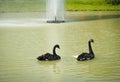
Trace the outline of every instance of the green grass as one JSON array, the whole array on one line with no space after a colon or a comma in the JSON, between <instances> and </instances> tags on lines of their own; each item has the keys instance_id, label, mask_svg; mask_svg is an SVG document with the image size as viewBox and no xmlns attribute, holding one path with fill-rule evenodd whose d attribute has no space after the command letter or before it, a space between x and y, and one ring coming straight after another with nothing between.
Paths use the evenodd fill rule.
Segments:
<instances>
[{"instance_id":1,"label":"green grass","mask_svg":"<svg viewBox=\"0 0 120 82\"><path fill-rule=\"evenodd\" d=\"M109 4L106 3L105 0L66 0L66 9L69 10L120 10L120 5L116 6Z\"/></svg>"},{"instance_id":2,"label":"green grass","mask_svg":"<svg viewBox=\"0 0 120 82\"><path fill-rule=\"evenodd\" d=\"M45 11L46 7L45 2L46 4L46 0L0 0L0 12L32 12ZM65 0L65 9L68 10L72 11L87 10L120 10L120 5L116 6L110 4L106 4L105 0Z\"/></svg>"}]
</instances>

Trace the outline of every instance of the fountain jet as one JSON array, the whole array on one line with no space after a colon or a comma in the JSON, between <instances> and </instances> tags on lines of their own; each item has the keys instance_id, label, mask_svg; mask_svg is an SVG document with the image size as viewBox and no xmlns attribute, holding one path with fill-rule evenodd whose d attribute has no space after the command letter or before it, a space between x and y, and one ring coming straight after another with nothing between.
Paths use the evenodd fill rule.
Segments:
<instances>
[{"instance_id":1,"label":"fountain jet","mask_svg":"<svg viewBox=\"0 0 120 82\"><path fill-rule=\"evenodd\" d=\"M49 23L59 23L64 22L64 0L46 0L46 21Z\"/></svg>"}]
</instances>

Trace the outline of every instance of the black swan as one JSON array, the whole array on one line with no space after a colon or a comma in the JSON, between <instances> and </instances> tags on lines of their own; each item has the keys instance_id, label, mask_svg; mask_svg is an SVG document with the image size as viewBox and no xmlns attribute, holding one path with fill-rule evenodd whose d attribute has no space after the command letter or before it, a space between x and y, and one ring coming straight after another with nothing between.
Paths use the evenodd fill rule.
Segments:
<instances>
[{"instance_id":1,"label":"black swan","mask_svg":"<svg viewBox=\"0 0 120 82\"><path fill-rule=\"evenodd\" d=\"M81 61L93 59L95 57L94 54L93 50L92 49L91 42L95 43L94 42L94 41L95 40L91 39L88 41L89 53L85 53L87 52L84 53L84 52L81 54L76 57L78 61Z\"/></svg>"},{"instance_id":2,"label":"black swan","mask_svg":"<svg viewBox=\"0 0 120 82\"><path fill-rule=\"evenodd\" d=\"M61 59L61 57L57 55L55 50L57 49L55 48L59 48L60 49L59 45L55 45L53 49L53 54L47 53L36 58L39 60L44 60L42 61L47 60L57 60Z\"/></svg>"}]
</instances>

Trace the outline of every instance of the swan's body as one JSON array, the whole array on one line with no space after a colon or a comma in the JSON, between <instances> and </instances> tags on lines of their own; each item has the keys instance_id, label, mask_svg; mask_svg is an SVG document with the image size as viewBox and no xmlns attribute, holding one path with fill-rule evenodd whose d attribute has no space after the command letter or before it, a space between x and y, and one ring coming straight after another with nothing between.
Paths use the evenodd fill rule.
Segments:
<instances>
[{"instance_id":1,"label":"swan's body","mask_svg":"<svg viewBox=\"0 0 120 82\"><path fill-rule=\"evenodd\" d=\"M53 49L53 54L49 53L47 53L38 57L37 59L40 60L58 60L62 58L58 55L57 55L55 50L57 49L55 48L59 48L60 49L59 45L55 45Z\"/></svg>"},{"instance_id":2,"label":"swan's body","mask_svg":"<svg viewBox=\"0 0 120 82\"><path fill-rule=\"evenodd\" d=\"M93 50L92 49L91 42L95 42L93 41L95 40L91 39L88 41L89 53L86 53L84 52L77 56L75 56L78 61L81 61L93 59L95 57L94 54Z\"/></svg>"}]
</instances>

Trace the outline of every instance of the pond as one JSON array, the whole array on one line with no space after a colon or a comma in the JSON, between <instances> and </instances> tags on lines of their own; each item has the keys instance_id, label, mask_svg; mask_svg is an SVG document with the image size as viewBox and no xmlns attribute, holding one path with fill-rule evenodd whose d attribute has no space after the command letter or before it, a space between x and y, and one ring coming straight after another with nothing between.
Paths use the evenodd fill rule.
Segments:
<instances>
[{"instance_id":1,"label":"pond","mask_svg":"<svg viewBox=\"0 0 120 82\"><path fill-rule=\"evenodd\" d=\"M120 80L120 25L119 27L120 16L119 11L82 11L80 12L67 12L66 14L66 18L67 22L63 23L42 23L35 25L37 24L31 25L27 24L20 25L22 24L1 25L0 28L0 82L55 82L119 82ZM95 54L95 58L93 60L83 61L78 61L72 56L78 55L83 52L88 52L88 40L92 38L93 40L94 38L94 42L92 45ZM48 52L52 54L52 49L55 44L59 44L61 48L56 50L57 54L61 56L61 60L53 61L38 61L36 58L41 55Z\"/></svg>"}]
</instances>

